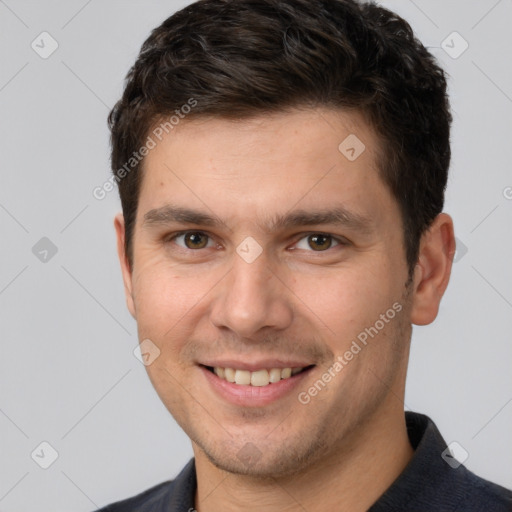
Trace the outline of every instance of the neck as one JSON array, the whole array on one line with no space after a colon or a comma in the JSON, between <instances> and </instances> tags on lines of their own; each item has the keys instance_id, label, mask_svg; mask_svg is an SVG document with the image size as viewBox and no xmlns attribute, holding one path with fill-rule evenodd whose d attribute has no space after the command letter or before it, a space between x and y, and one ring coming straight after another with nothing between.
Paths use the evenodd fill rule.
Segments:
<instances>
[{"instance_id":1,"label":"neck","mask_svg":"<svg viewBox=\"0 0 512 512\"><path fill-rule=\"evenodd\" d=\"M332 450L330 454L307 468L304 472L281 478L258 479L250 476L233 474L220 470L211 463L197 445L193 444L196 461L197 488L196 495L196 508L198 512L245 510L243 512L265 510L270 512L315 511L334 509L353 512L366 511L386 490L403 470L414 454L408 438L402 404L393 396L394 404L385 404L363 425L343 440L343 445ZM395 410L390 415L390 406Z\"/></svg>"}]
</instances>

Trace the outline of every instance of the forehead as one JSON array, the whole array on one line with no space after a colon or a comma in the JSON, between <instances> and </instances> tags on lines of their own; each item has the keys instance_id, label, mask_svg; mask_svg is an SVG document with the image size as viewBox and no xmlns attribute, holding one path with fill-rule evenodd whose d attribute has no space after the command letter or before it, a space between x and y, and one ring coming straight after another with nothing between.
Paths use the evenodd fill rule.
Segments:
<instances>
[{"instance_id":1,"label":"forehead","mask_svg":"<svg viewBox=\"0 0 512 512\"><path fill-rule=\"evenodd\" d=\"M139 202L139 220L152 211L170 205L180 208L195 208L217 220L232 216L261 220L261 227L277 226L283 219L282 213L297 209L304 213L310 208L338 208L354 214L354 218L379 217L379 209L389 207L394 201L378 174L379 140L371 128L357 112L350 113L324 109L308 109L238 120L218 118L185 120L160 138L145 158Z\"/></svg>"},{"instance_id":2,"label":"forehead","mask_svg":"<svg viewBox=\"0 0 512 512\"><path fill-rule=\"evenodd\" d=\"M349 112L324 108L309 108L254 116L249 118L231 119L220 117L204 117L179 120L174 126L164 121L152 129L156 144L156 151L151 151L146 159L150 164L172 146L186 150L194 148L194 152L186 157L203 158L208 150L208 156L216 159L241 157L246 161L264 158L268 160L286 162L301 159L305 165L313 158L317 162L322 152L327 160L334 155L338 156L343 155L348 161L353 162L362 154L365 165L374 165L378 160L379 138L360 113L354 110ZM237 177L242 174L243 168L236 168Z\"/></svg>"}]
</instances>

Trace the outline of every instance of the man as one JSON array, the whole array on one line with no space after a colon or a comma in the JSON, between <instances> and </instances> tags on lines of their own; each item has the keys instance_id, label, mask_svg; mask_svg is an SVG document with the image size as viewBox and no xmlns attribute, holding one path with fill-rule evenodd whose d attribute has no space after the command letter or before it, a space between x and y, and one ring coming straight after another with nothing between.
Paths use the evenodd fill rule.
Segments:
<instances>
[{"instance_id":1,"label":"man","mask_svg":"<svg viewBox=\"0 0 512 512\"><path fill-rule=\"evenodd\" d=\"M152 32L129 73L124 94L110 115L113 177L119 184L123 213L114 219L128 307L135 319L151 382L168 410L191 439L195 456L174 481L164 482L135 497L107 506L104 511L322 511L512 511L512 492L473 474L454 461L430 417L405 411L403 402L412 325L433 323L448 283L455 249L452 218L442 211L450 157L449 134L451 120L444 73L401 18L382 8L349 0L202 0L179 11Z\"/></svg>"}]
</instances>

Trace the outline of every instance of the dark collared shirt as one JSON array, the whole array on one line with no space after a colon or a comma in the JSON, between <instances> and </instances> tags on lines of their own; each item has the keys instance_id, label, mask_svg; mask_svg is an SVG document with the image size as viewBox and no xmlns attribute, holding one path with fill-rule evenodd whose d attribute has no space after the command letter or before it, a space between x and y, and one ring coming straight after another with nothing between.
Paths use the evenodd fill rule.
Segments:
<instances>
[{"instance_id":1,"label":"dark collared shirt","mask_svg":"<svg viewBox=\"0 0 512 512\"><path fill-rule=\"evenodd\" d=\"M368 512L512 512L512 491L476 476L462 465L458 465L454 460L446 456L447 445L432 420L424 415L407 411L405 415L410 442L415 451L411 460L404 470L382 496L370 508ZM99 512L192 512L195 506L196 476L194 459L191 459L176 479L159 484L134 497L107 506Z\"/></svg>"}]
</instances>

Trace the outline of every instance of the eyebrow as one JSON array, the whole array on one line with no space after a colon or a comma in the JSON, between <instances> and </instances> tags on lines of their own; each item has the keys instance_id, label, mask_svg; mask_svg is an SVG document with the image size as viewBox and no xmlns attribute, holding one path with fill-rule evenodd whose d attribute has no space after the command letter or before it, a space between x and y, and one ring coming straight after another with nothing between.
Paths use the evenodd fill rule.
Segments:
<instances>
[{"instance_id":1,"label":"eyebrow","mask_svg":"<svg viewBox=\"0 0 512 512\"><path fill-rule=\"evenodd\" d=\"M340 206L332 208L308 210L300 209L292 211L282 215L277 215L269 219L266 223L267 231L272 232L303 226L324 225L322 224L340 226L367 234L373 232L373 223L369 218ZM215 228L226 227L226 223L217 216L206 212L191 209L172 205L166 205L149 211L144 215L143 226L148 227L155 225L163 225L172 223L191 224Z\"/></svg>"}]
</instances>

